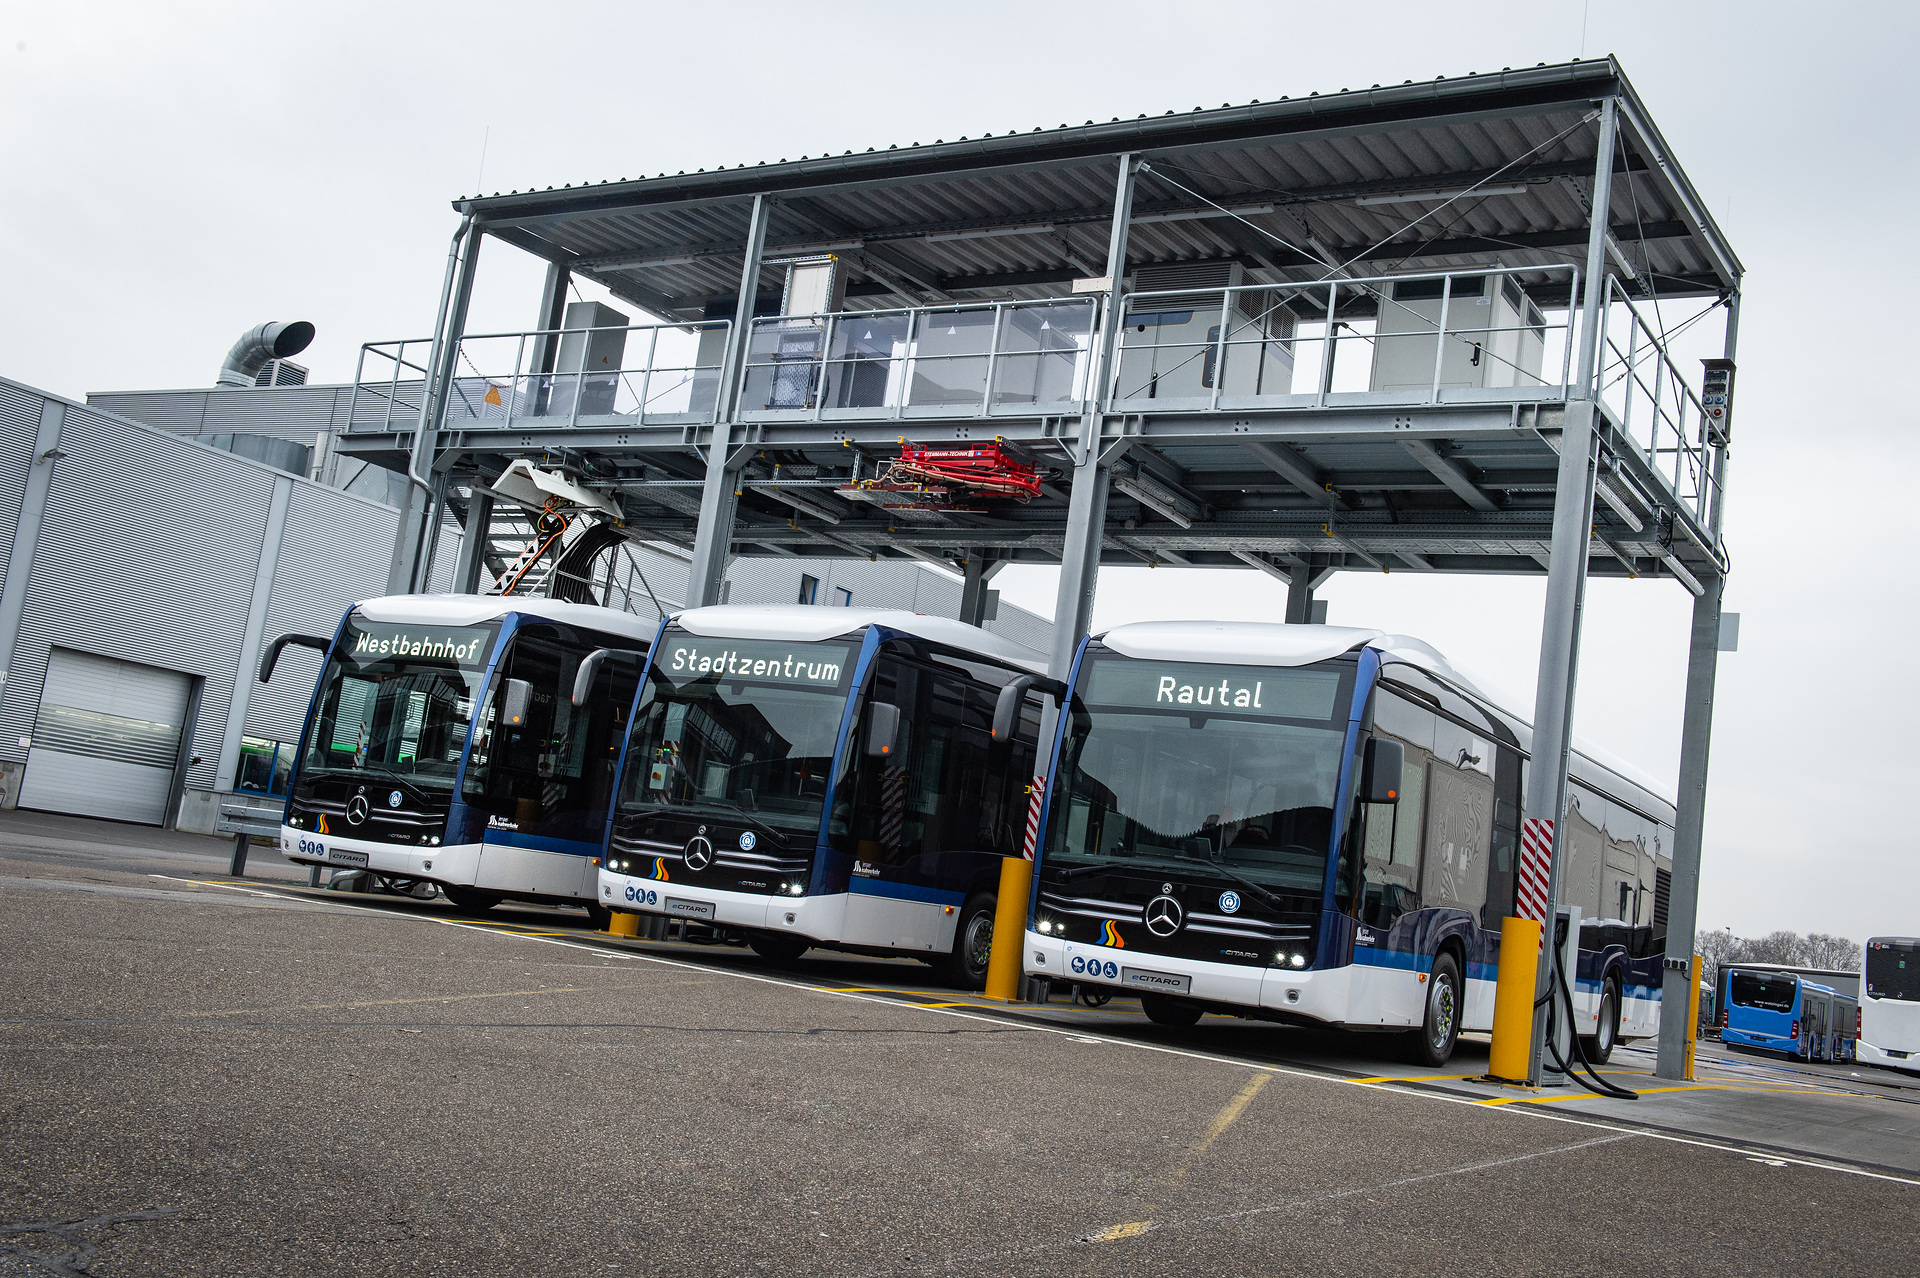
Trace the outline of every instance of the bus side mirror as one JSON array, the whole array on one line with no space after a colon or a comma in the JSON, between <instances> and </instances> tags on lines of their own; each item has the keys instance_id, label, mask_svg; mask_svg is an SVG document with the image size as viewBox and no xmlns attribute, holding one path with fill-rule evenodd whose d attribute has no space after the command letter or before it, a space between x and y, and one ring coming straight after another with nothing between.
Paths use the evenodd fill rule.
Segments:
<instances>
[{"instance_id":1,"label":"bus side mirror","mask_svg":"<svg viewBox=\"0 0 1920 1278\"><path fill-rule=\"evenodd\" d=\"M1404 747L1400 742L1373 736L1367 741L1364 752L1360 784L1360 800L1367 803L1397 803L1401 787L1404 764Z\"/></svg>"},{"instance_id":2,"label":"bus side mirror","mask_svg":"<svg viewBox=\"0 0 1920 1278\"><path fill-rule=\"evenodd\" d=\"M866 753L868 757L888 758L893 756L897 748L901 717L899 707L891 703L876 701L870 703Z\"/></svg>"},{"instance_id":3,"label":"bus side mirror","mask_svg":"<svg viewBox=\"0 0 1920 1278\"><path fill-rule=\"evenodd\" d=\"M283 634L270 643L262 655L257 674L259 683L270 682L282 651L289 645L308 647L324 654L331 648L331 639L317 636L294 634Z\"/></svg>"},{"instance_id":4,"label":"bus side mirror","mask_svg":"<svg viewBox=\"0 0 1920 1278\"><path fill-rule=\"evenodd\" d=\"M1021 676L1002 687L998 695L993 716L991 739L995 744L1007 742L1012 738L1017 722L1021 705L1027 692L1036 682L1031 676Z\"/></svg>"},{"instance_id":5,"label":"bus side mirror","mask_svg":"<svg viewBox=\"0 0 1920 1278\"><path fill-rule=\"evenodd\" d=\"M594 651L584 658L578 668L571 696L571 704L577 708L586 705L600 670L608 661L623 662L638 664L644 661L644 655L627 650L603 648Z\"/></svg>"},{"instance_id":6,"label":"bus side mirror","mask_svg":"<svg viewBox=\"0 0 1920 1278\"><path fill-rule=\"evenodd\" d=\"M504 688L501 704L502 725L512 727L521 726L525 723L531 700L532 692L531 684L524 680L510 678L504 681Z\"/></svg>"}]
</instances>

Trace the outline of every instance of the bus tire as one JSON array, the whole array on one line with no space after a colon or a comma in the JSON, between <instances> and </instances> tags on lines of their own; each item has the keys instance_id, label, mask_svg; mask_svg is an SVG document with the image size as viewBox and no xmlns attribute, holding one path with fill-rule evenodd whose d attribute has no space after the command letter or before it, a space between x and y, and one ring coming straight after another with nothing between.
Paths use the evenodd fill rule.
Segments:
<instances>
[{"instance_id":1,"label":"bus tire","mask_svg":"<svg viewBox=\"0 0 1920 1278\"><path fill-rule=\"evenodd\" d=\"M945 982L964 990L980 990L985 987L992 944L997 897L993 891L979 891L968 897L961 908L952 952L936 965Z\"/></svg>"},{"instance_id":2,"label":"bus tire","mask_svg":"<svg viewBox=\"0 0 1920 1278\"><path fill-rule=\"evenodd\" d=\"M1163 994L1141 994L1140 999L1142 1008L1149 1020L1158 1025L1176 1028L1189 1028L1196 1024L1202 1015L1200 1006L1183 999Z\"/></svg>"},{"instance_id":3,"label":"bus tire","mask_svg":"<svg viewBox=\"0 0 1920 1278\"><path fill-rule=\"evenodd\" d=\"M596 902L587 904L585 909L589 925L597 932L606 932L610 930L613 913L612 909Z\"/></svg>"},{"instance_id":4,"label":"bus tire","mask_svg":"<svg viewBox=\"0 0 1920 1278\"><path fill-rule=\"evenodd\" d=\"M503 898L501 895L481 890L469 886L442 884L442 891L450 903L463 910L475 912L484 912L497 906Z\"/></svg>"},{"instance_id":5,"label":"bus tire","mask_svg":"<svg viewBox=\"0 0 1920 1278\"><path fill-rule=\"evenodd\" d=\"M1434 960L1427 984L1424 1015L1421 1029L1409 1037L1408 1048L1412 1063L1430 1067L1445 1066L1457 1045L1463 1002L1463 988L1458 961L1450 951L1442 951Z\"/></svg>"},{"instance_id":6,"label":"bus tire","mask_svg":"<svg viewBox=\"0 0 1920 1278\"><path fill-rule=\"evenodd\" d=\"M1595 1066L1607 1064L1618 1041L1618 1033L1622 1010L1622 994L1617 976L1609 974L1603 986L1595 1035L1580 1037L1581 1051L1588 1063Z\"/></svg>"},{"instance_id":7,"label":"bus tire","mask_svg":"<svg viewBox=\"0 0 1920 1278\"><path fill-rule=\"evenodd\" d=\"M781 964L793 962L811 948L810 943L803 939L790 936L760 933L750 935L749 944L756 953L768 961Z\"/></svg>"}]
</instances>

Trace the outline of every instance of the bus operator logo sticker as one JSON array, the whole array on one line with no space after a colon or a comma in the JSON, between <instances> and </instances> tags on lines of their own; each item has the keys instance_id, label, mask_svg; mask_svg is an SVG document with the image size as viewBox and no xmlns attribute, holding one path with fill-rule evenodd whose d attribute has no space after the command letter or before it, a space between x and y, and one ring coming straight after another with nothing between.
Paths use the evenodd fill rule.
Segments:
<instances>
[{"instance_id":1,"label":"bus operator logo sticker","mask_svg":"<svg viewBox=\"0 0 1920 1278\"><path fill-rule=\"evenodd\" d=\"M1118 978L1119 970L1117 964L1110 961L1103 963L1097 958L1090 959L1076 955L1071 962L1071 969L1074 974L1113 979Z\"/></svg>"},{"instance_id":2,"label":"bus operator logo sticker","mask_svg":"<svg viewBox=\"0 0 1920 1278\"><path fill-rule=\"evenodd\" d=\"M1240 908L1241 902L1237 893L1230 890L1222 893L1218 902L1219 908L1223 913L1232 914L1237 912Z\"/></svg>"},{"instance_id":3,"label":"bus operator logo sticker","mask_svg":"<svg viewBox=\"0 0 1920 1278\"><path fill-rule=\"evenodd\" d=\"M403 796L402 792L398 790L393 790L388 797L388 803L391 808L399 808L403 801Z\"/></svg>"},{"instance_id":4,"label":"bus operator logo sticker","mask_svg":"<svg viewBox=\"0 0 1920 1278\"><path fill-rule=\"evenodd\" d=\"M753 831L743 831L738 838L738 847L744 851L752 851L756 845L758 839Z\"/></svg>"},{"instance_id":5,"label":"bus operator logo sticker","mask_svg":"<svg viewBox=\"0 0 1920 1278\"><path fill-rule=\"evenodd\" d=\"M688 868L696 871L703 870L711 864L713 859L713 849L711 844L705 837L697 835L686 844L683 854L683 859Z\"/></svg>"},{"instance_id":6,"label":"bus operator logo sticker","mask_svg":"<svg viewBox=\"0 0 1920 1278\"><path fill-rule=\"evenodd\" d=\"M1163 938L1170 937L1180 930L1183 922L1183 911L1178 901L1166 894L1155 898L1147 904L1144 914L1145 924L1153 934Z\"/></svg>"},{"instance_id":7,"label":"bus operator logo sticker","mask_svg":"<svg viewBox=\"0 0 1920 1278\"><path fill-rule=\"evenodd\" d=\"M358 825L364 822L369 814L369 803L363 794L356 794L349 799L345 807L345 815L348 822L353 825Z\"/></svg>"},{"instance_id":8,"label":"bus operator logo sticker","mask_svg":"<svg viewBox=\"0 0 1920 1278\"><path fill-rule=\"evenodd\" d=\"M1125 944L1114 920L1105 920L1103 926L1102 944L1118 948L1125 948Z\"/></svg>"}]
</instances>

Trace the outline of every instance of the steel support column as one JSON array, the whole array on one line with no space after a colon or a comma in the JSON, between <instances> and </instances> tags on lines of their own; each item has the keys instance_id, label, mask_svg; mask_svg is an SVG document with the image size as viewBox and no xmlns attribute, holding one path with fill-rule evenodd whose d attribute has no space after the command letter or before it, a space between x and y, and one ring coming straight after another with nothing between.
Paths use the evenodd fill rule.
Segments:
<instances>
[{"instance_id":1,"label":"steel support column","mask_svg":"<svg viewBox=\"0 0 1920 1278\"><path fill-rule=\"evenodd\" d=\"M978 550L969 554L965 564L962 594L957 619L969 625L980 626L984 624L987 607L991 593L987 585L1005 564L1005 560L998 560Z\"/></svg>"},{"instance_id":2,"label":"steel support column","mask_svg":"<svg viewBox=\"0 0 1920 1278\"><path fill-rule=\"evenodd\" d=\"M1308 624L1312 621L1313 601L1313 569L1305 565L1289 568L1286 606L1284 620L1286 624Z\"/></svg>"},{"instance_id":3,"label":"steel support column","mask_svg":"<svg viewBox=\"0 0 1920 1278\"><path fill-rule=\"evenodd\" d=\"M1074 656L1090 625L1102 544L1110 475L1099 463L1099 442L1112 369L1125 316L1120 313L1138 161L1132 153L1120 155L1107 259L1108 292L1099 344L1087 379L1088 411L1084 412L1076 445L1056 604L1050 673L1061 680L1068 676Z\"/></svg>"},{"instance_id":4,"label":"steel support column","mask_svg":"<svg viewBox=\"0 0 1920 1278\"><path fill-rule=\"evenodd\" d=\"M1600 331L1606 296L1606 241L1618 118L1617 98L1602 103L1591 211L1578 371L1560 438L1551 547L1533 721L1533 752L1525 805L1528 820L1552 822L1545 894L1545 944L1541 948L1536 989L1546 990L1555 953L1553 920L1565 863L1565 807L1578 653L1594 494L1593 441ZM1528 1082L1540 1083L1549 1015L1544 1001L1535 1011Z\"/></svg>"},{"instance_id":5,"label":"steel support column","mask_svg":"<svg viewBox=\"0 0 1920 1278\"><path fill-rule=\"evenodd\" d=\"M534 416L543 415L548 409L552 388L549 376L554 372L559 346L559 334L555 331L562 327L571 276L570 268L558 262L550 262L543 286L537 324L542 333L533 340L528 369L521 370L531 376L534 396Z\"/></svg>"},{"instance_id":6,"label":"steel support column","mask_svg":"<svg viewBox=\"0 0 1920 1278\"><path fill-rule=\"evenodd\" d=\"M470 216L453 239L429 364L430 372L408 465L409 481L402 502L388 584L389 594L412 593L424 588L420 580L435 497L430 476L437 453L438 439L455 370L471 295L482 233L478 220Z\"/></svg>"},{"instance_id":7,"label":"steel support column","mask_svg":"<svg viewBox=\"0 0 1920 1278\"><path fill-rule=\"evenodd\" d=\"M1724 585L1724 578L1715 575L1694 602L1684 706L1676 826L1669 900L1656 1076L1676 1080L1685 1077L1687 1028L1684 1012L1690 1005L1692 980L1691 961L1696 930L1701 847Z\"/></svg>"},{"instance_id":8,"label":"steel support column","mask_svg":"<svg viewBox=\"0 0 1920 1278\"><path fill-rule=\"evenodd\" d=\"M450 588L455 593L477 594L482 576L486 573L485 555L489 546L493 504L493 496L475 489L470 497L459 554Z\"/></svg>"},{"instance_id":9,"label":"steel support column","mask_svg":"<svg viewBox=\"0 0 1920 1278\"><path fill-rule=\"evenodd\" d=\"M733 428L754 310L772 200L765 194L754 195L734 322L722 366L717 417L713 430L701 499L686 598L687 608L718 604L739 505L735 468L732 464Z\"/></svg>"}]
</instances>

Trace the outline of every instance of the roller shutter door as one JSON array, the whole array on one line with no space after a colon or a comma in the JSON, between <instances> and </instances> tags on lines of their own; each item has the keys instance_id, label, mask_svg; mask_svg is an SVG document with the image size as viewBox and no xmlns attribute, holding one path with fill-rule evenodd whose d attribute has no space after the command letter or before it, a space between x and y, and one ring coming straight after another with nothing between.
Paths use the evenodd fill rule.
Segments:
<instances>
[{"instance_id":1,"label":"roller shutter door","mask_svg":"<svg viewBox=\"0 0 1920 1278\"><path fill-rule=\"evenodd\" d=\"M51 654L18 802L20 807L160 825L165 821L191 689L191 677L174 671L55 648Z\"/></svg>"}]
</instances>

